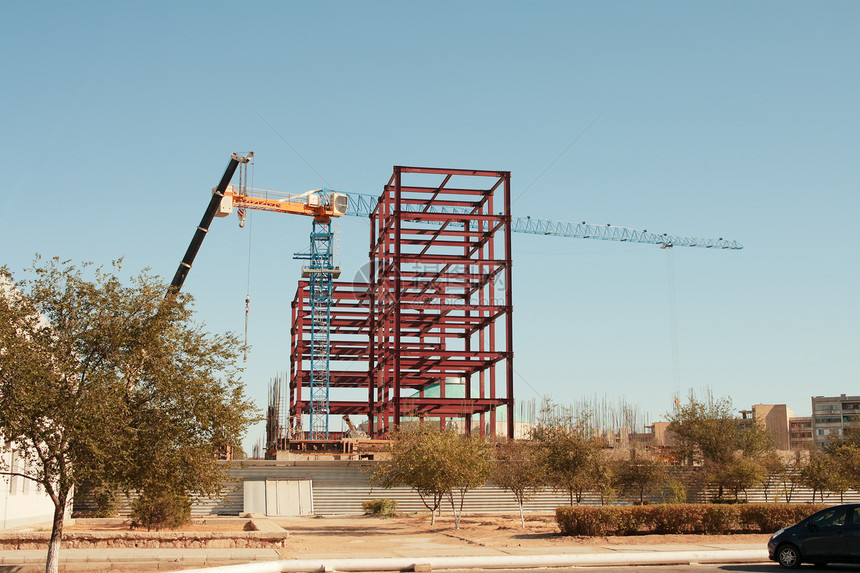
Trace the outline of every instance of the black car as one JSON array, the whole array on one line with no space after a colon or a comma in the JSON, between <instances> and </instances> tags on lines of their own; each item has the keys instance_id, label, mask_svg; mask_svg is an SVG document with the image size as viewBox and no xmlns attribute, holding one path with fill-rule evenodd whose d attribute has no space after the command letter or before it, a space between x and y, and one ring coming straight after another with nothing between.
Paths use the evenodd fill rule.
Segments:
<instances>
[{"instance_id":1,"label":"black car","mask_svg":"<svg viewBox=\"0 0 860 573\"><path fill-rule=\"evenodd\" d=\"M802 562L823 565L827 563L860 563L860 504L846 504L831 507L816 513L804 519L795 525L777 531L768 542L768 554L770 559L787 568L798 568Z\"/></svg>"}]
</instances>

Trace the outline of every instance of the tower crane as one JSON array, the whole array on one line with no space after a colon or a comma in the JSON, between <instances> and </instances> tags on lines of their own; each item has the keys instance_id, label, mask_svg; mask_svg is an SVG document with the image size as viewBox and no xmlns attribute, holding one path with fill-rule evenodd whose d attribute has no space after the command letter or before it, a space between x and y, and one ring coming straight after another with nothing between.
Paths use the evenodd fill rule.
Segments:
<instances>
[{"instance_id":1,"label":"tower crane","mask_svg":"<svg viewBox=\"0 0 860 573\"><path fill-rule=\"evenodd\" d=\"M251 209L313 217L309 252L297 253L294 258L308 261L302 268L302 277L309 279L311 312L311 363L310 410L311 436L316 439L328 439L330 363L330 331L333 279L339 277L341 269L333 264L333 246L332 219L344 216L367 217L374 211L378 198L374 195L340 191L323 188L300 194L289 194L249 188L241 180L238 186L230 185L238 167L246 168L255 154L251 152L245 155L233 154L219 183L212 191L212 196L200 223L168 289L168 296L179 293L214 217L227 217L235 208L243 221L245 209ZM737 250L744 248L739 242L722 238L707 239L652 233L619 226L561 222L527 217L511 217L511 232L560 237L604 240L658 245L662 248L691 247ZM430 211L469 214L455 207L431 206ZM417 206L403 205L406 210Z\"/></svg>"}]
</instances>

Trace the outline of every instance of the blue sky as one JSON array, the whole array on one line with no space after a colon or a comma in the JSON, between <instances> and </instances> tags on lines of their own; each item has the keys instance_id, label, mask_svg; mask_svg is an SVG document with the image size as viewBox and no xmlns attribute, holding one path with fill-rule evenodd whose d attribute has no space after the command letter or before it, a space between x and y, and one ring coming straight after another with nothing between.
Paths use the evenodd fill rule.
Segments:
<instances>
[{"instance_id":1,"label":"blue sky","mask_svg":"<svg viewBox=\"0 0 860 573\"><path fill-rule=\"evenodd\" d=\"M594 395L623 396L656 417L670 409L673 389L710 387L740 408L756 403L786 403L800 415L809 413L811 394L860 393L860 312L857 263L860 166L860 4L853 2L450 2L416 3L279 2L7 3L0 28L3 78L0 149L7 165L0 202L0 262L20 272L37 253L105 264L122 256L129 272L148 266L169 281L232 151L256 151L255 186L294 192L325 186L365 193L378 193L395 164L511 170L513 181L514 215L627 226L672 234L738 239L746 248L740 252L656 247L517 235L514 244L516 398L547 394L563 402ZM251 355L244 380L262 407L269 378L288 367L289 309L300 266L291 254L306 247L309 220L257 212L251 219ZM216 221L184 288L197 298L198 317L213 331L243 330L250 233L230 219ZM351 277L367 257L367 222L347 218L338 222L344 277ZM678 345L671 346L670 256L674 271Z\"/></svg>"}]
</instances>

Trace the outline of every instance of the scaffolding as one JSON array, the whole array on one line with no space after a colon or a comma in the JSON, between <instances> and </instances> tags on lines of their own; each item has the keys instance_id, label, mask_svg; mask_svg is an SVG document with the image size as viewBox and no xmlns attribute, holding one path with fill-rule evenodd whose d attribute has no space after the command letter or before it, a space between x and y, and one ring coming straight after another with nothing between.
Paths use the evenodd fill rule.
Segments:
<instances>
[{"instance_id":1,"label":"scaffolding","mask_svg":"<svg viewBox=\"0 0 860 573\"><path fill-rule=\"evenodd\" d=\"M370 259L370 307L369 433L375 437L386 435L406 418L437 419L443 429L451 420L463 420L465 433L471 433L474 417L478 415L480 432L496 433L496 408L507 407L507 435L513 438L513 402L510 172L404 167L397 166L371 214ZM464 396L448 397L445 391L452 382L462 385Z\"/></svg>"}]
</instances>

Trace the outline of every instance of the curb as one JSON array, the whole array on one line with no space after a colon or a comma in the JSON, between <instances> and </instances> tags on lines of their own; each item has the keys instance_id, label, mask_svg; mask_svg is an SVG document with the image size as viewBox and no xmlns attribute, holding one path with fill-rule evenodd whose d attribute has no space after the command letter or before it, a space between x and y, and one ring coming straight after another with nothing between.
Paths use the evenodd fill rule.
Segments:
<instances>
[{"instance_id":1,"label":"curb","mask_svg":"<svg viewBox=\"0 0 860 573\"><path fill-rule=\"evenodd\" d=\"M682 564L767 562L767 550L718 550L714 551L642 552L597 554L524 556L509 556L401 558L345 559L319 560L287 560L216 567L203 569L185 570L184 573L262 573L313 572L418 571L424 573L434 570L457 569L524 569L553 567Z\"/></svg>"}]
</instances>

